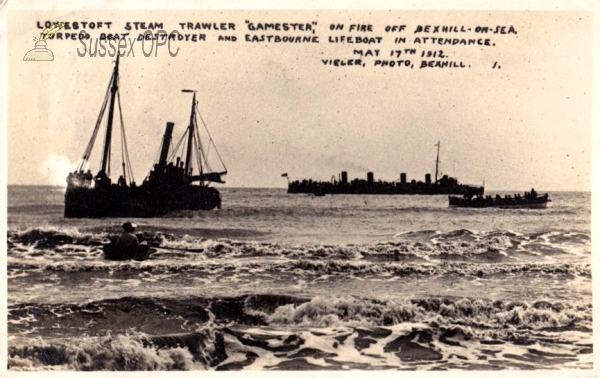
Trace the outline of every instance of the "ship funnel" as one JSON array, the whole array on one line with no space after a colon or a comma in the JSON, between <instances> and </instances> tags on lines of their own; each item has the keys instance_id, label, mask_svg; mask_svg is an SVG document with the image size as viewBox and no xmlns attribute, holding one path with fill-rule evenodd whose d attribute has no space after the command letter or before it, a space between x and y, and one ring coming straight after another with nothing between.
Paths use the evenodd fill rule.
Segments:
<instances>
[{"instance_id":1,"label":"ship funnel","mask_svg":"<svg viewBox=\"0 0 600 378\"><path fill-rule=\"evenodd\" d=\"M400 176L400 181L402 184L406 184L406 173L401 173Z\"/></svg>"},{"instance_id":2,"label":"ship funnel","mask_svg":"<svg viewBox=\"0 0 600 378\"><path fill-rule=\"evenodd\" d=\"M348 182L348 175L346 171L342 171L341 174L341 181L343 184L347 184Z\"/></svg>"},{"instance_id":3,"label":"ship funnel","mask_svg":"<svg viewBox=\"0 0 600 378\"><path fill-rule=\"evenodd\" d=\"M426 184L431 184L431 174L427 173L425 176L425 180Z\"/></svg>"},{"instance_id":4,"label":"ship funnel","mask_svg":"<svg viewBox=\"0 0 600 378\"><path fill-rule=\"evenodd\" d=\"M368 172L367 175L367 180L369 183L373 183L374 181L374 176L373 172Z\"/></svg>"},{"instance_id":5,"label":"ship funnel","mask_svg":"<svg viewBox=\"0 0 600 378\"><path fill-rule=\"evenodd\" d=\"M174 123L170 122L167 122L164 137L163 135L163 140L160 154L159 163L157 163L161 166L165 166L167 164L167 160L174 126Z\"/></svg>"}]
</instances>

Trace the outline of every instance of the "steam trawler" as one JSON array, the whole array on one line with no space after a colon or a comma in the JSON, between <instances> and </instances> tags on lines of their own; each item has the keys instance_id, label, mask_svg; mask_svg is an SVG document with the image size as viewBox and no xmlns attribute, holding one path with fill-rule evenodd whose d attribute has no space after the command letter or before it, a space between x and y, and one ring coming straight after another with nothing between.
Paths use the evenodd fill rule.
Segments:
<instances>
[{"instance_id":1,"label":"steam trawler","mask_svg":"<svg viewBox=\"0 0 600 378\"><path fill-rule=\"evenodd\" d=\"M460 184L457 179L446 175L438 178L440 142L437 143L437 152L435 176L435 181L432 182L431 174L425 174L425 182L413 180L408 183L405 173L401 173L398 181L391 182L379 181L375 181L373 172L367 172L367 180L359 179L348 181L347 172L342 171L338 181L333 178L330 182L307 180L308 179L291 181L288 179L288 193L296 194L300 193L313 194L319 193L320 195L331 194L371 194L378 195L382 194L389 195L439 195L443 194L447 195L451 194L460 195L483 195L484 191L484 187L471 185ZM283 177L289 177L286 172Z\"/></svg>"},{"instance_id":2,"label":"steam trawler","mask_svg":"<svg viewBox=\"0 0 600 378\"><path fill-rule=\"evenodd\" d=\"M174 149L170 149L174 124L167 122L157 160L142 184L138 186L133 177L125 135L119 92L119 57L117 53L115 65L94 130L75 172L69 173L65 195L64 217L70 218L131 217L155 217L182 210L210 210L221 207L221 198L218 190L210 186L211 183L224 183L222 176L227 174L227 170L206 127L197 109L196 92L192 90L182 90L193 95L189 125ZM115 184L110 178L111 144L115 111L115 102L118 106L121 134L121 144L120 148L122 173ZM108 111L100 168L94 177L89 169L85 172L107 107ZM212 171L208 163L207 151L212 148L217 154L223 169L219 171ZM201 143L199 129L198 114L209 140Z\"/></svg>"}]
</instances>

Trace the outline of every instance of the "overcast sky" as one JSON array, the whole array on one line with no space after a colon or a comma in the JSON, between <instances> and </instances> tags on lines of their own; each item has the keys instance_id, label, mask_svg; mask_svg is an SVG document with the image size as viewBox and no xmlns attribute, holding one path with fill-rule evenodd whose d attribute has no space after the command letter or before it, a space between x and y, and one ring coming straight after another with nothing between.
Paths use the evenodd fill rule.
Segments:
<instances>
[{"instance_id":1,"label":"overcast sky","mask_svg":"<svg viewBox=\"0 0 600 378\"><path fill-rule=\"evenodd\" d=\"M156 57L144 57L139 43L134 46L135 57L122 58L120 68L120 92L128 143L136 181L140 184L155 160L167 120L175 123L176 140L187 125L191 98L180 90L186 88L198 90L198 106L229 172L226 178L228 187L285 187L284 172L292 179L310 178L328 180L345 169L353 179L373 170L376 179L397 180L401 171L411 179L423 180L425 173L434 173L437 141L441 141L441 170L465 183L480 184L485 180L486 189L590 190L592 71L592 16L582 12L330 11L120 12L14 12L9 18L8 184L62 184L70 167L82 156L94 126L112 70L114 57L79 57L80 41L47 41L56 59L52 62L23 62L23 55L34 46L33 36L39 36L38 21L54 20L112 22L110 32L123 33L126 21L162 22L166 31L177 30L184 34L206 33L207 42L180 42L176 58L163 48ZM414 69L373 67L375 58L364 58L367 67L336 67L322 64L322 59L356 58L353 49L378 49L388 60L391 49L443 50L451 61L462 62L470 68L419 69L421 56L408 57L415 65ZM513 26L518 34L413 34L417 25ZM314 32L249 32L245 22L317 22ZM454 46L414 45L414 37L489 38L496 46ZM245 34L319 36L319 44L244 43ZM235 31L193 31L180 29L179 22L235 22ZM383 42L370 46L328 43L329 36L381 36ZM97 173L104 129L100 132L91 162L91 170ZM347 30L350 24L372 24L374 32L358 33ZM403 33L385 33L385 25L407 25ZM238 42L217 42L217 35L236 35ZM113 154L113 173L119 170L120 154ZM119 151L119 133L115 130L113 152ZM406 45L392 43L395 36L408 38ZM344 31L329 31L331 24L344 24ZM88 30L95 38L99 30Z\"/></svg>"}]
</instances>

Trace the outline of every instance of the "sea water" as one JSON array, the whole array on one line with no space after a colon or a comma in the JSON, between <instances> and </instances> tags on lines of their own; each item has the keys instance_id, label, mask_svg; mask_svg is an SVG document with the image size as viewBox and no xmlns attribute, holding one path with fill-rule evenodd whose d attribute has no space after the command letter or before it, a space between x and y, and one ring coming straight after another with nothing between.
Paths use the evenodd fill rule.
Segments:
<instances>
[{"instance_id":1,"label":"sea water","mask_svg":"<svg viewBox=\"0 0 600 378\"><path fill-rule=\"evenodd\" d=\"M118 234L125 219L66 219L62 217L64 187L8 186L8 362L10 370L325 370L366 369L433 370L459 369L470 370L592 368L592 315L590 193L572 192L549 193L552 200L547 209L449 209L447 196L290 195L283 189L222 188L223 208L212 212L181 211L162 218L128 219L138 224L139 237L158 249L148 261L104 261L102 247L111 235Z\"/></svg>"}]
</instances>

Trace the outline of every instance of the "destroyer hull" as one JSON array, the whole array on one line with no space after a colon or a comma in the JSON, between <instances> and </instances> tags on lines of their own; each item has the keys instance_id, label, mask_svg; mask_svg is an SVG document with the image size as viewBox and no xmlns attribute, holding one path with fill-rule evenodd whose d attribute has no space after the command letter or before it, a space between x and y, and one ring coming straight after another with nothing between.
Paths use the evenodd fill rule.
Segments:
<instances>
[{"instance_id":1,"label":"destroyer hull","mask_svg":"<svg viewBox=\"0 0 600 378\"><path fill-rule=\"evenodd\" d=\"M393 183L385 183L361 184L355 185L349 184L343 185L319 182L319 190L326 194L372 195L461 195L466 193L470 193L474 195L483 195L484 191L484 187L479 187L463 185L451 186L446 187L444 186L430 184L414 185L405 185ZM292 194L315 193L316 185L295 185L291 182L288 186L288 193Z\"/></svg>"}]
</instances>

